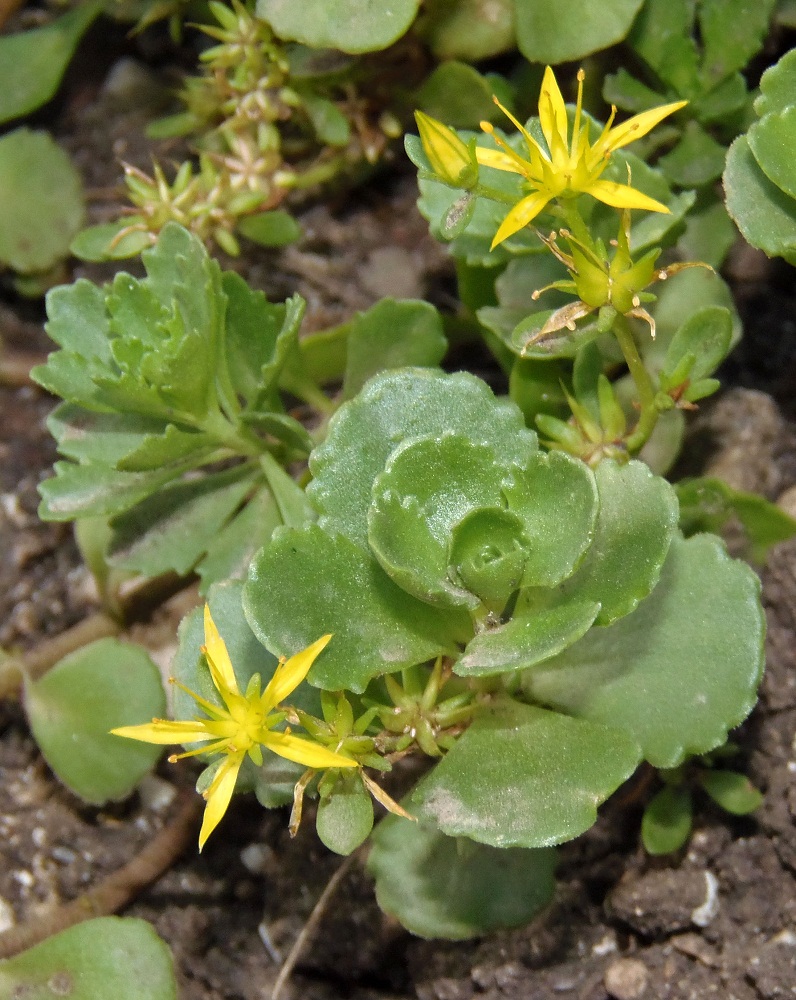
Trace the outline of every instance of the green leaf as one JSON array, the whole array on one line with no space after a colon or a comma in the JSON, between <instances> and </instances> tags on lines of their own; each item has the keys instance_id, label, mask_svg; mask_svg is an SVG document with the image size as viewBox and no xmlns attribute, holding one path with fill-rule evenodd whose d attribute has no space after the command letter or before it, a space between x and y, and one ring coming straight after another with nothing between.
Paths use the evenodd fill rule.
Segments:
<instances>
[{"instance_id":1,"label":"green leaf","mask_svg":"<svg viewBox=\"0 0 796 1000\"><path fill-rule=\"evenodd\" d=\"M708 306L693 313L680 328L672 339L667 351L664 369L665 373L672 373L683 358L690 353L694 356L694 363L687 376L692 381L704 378L712 374L730 351L732 339L732 317L728 309L720 306Z\"/></svg>"},{"instance_id":2,"label":"green leaf","mask_svg":"<svg viewBox=\"0 0 796 1000\"><path fill-rule=\"evenodd\" d=\"M629 45L656 73L659 77L679 94L685 97L693 97L699 90L699 57L692 33L694 22L694 5L692 0L645 0L628 38Z\"/></svg>"},{"instance_id":3,"label":"green leaf","mask_svg":"<svg viewBox=\"0 0 796 1000\"><path fill-rule=\"evenodd\" d=\"M414 95L415 102L421 110L450 126L463 129L476 129L482 119L491 121L501 114L492 100L493 89L488 79L471 66L465 63L452 60L440 64L424 82Z\"/></svg>"},{"instance_id":4,"label":"green leaf","mask_svg":"<svg viewBox=\"0 0 796 1000\"><path fill-rule=\"evenodd\" d=\"M509 510L521 517L530 545L522 583L523 587L551 587L557 585L573 573L593 540L598 518L599 500L598 488L594 473L583 463L559 451L548 454L539 453L531 457L525 467L511 469L511 477L503 491Z\"/></svg>"},{"instance_id":5,"label":"green leaf","mask_svg":"<svg viewBox=\"0 0 796 1000\"><path fill-rule=\"evenodd\" d=\"M0 123L28 114L47 102L55 94L65 70L81 37L101 11L102 3L88 1L46 26L4 37L0 41Z\"/></svg>"},{"instance_id":6,"label":"green leaf","mask_svg":"<svg viewBox=\"0 0 796 1000\"><path fill-rule=\"evenodd\" d=\"M461 59L469 63L477 62L513 48L515 42L514 19L514 0L458 0L454 4L448 0L426 0L414 28L430 47L439 60Z\"/></svg>"},{"instance_id":7,"label":"green leaf","mask_svg":"<svg viewBox=\"0 0 796 1000\"><path fill-rule=\"evenodd\" d=\"M703 64L702 77L705 82L718 82L738 70L742 70L762 46L768 30L769 22L776 0L761 0L752 4L745 0L701 0L699 7L699 23L703 54Z\"/></svg>"},{"instance_id":8,"label":"green leaf","mask_svg":"<svg viewBox=\"0 0 796 1000\"><path fill-rule=\"evenodd\" d=\"M48 429L58 443L59 453L80 462L96 462L114 467L127 455L139 448L148 435L156 433L162 429L162 421L137 414L95 413L70 403L63 403L56 407L48 417L46 423ZM198 435L193 435L198 442L203 439Z\"/></svg>"},{"instance_id":9,"label":"green leaf","mask_svg":"<svg viewBox=\"0 0 796 1000\"><path fill-rule=\"evenodd\" d=\"M679 482L676 487L681 507L681 528L688 535L700 531L720 531L732 513L738 518L751 544L751 555L757 561L764 562L771 546L787 540L796 534L796 521L783 510L760 495L736 490L719 479L707 477L701 477Z\"/></svg>"},{"instance_id":10,"label":"green leaf","mask_svg":"<svg viewBox=\"0 0 796 1000\"><path fill-rule=\"evenodd\" d=\"M415 369L383 373L372 379L355 399L343 405L331 421L327 440L310 456L310 468L315 477L306 492L321 516L319 523L327 530L341 533L362 546L367 545L367 515L374 481L395 448L410 438L448 433L464 433L472 443L492 446L501 463L521 462L536 450L536 436L526 429L520 411L509 402L497 400L482 381L466 373L448 375L428 370Z\"/></svg>"},{"instance_id":11,"label":"green leaf","mask_svg":"<svg viewBox=\"0 0 796 1000\"><path fill-rule=\"evenodd\" d=\"M38 485L42 499L39 508L39 516L45 520L64 521L86 516L106 516L123 512L141 501L175 476L174 469L162 469L132 473L118 472L111 468L101 465L77 465L70 462L56 462L54 466L55 475Z\"/></svg>"},{"instance_id":12,"label":"green leaf","mask_svg":"<svg viewBox=\"0 0 796 1000\"><path fill-rule=\"evenodd\" d=\"M699 776L699 783L713 800L724 810L734 815L746 815L757 809L762 803L764 798L761 792L753 786L745 775L731 771L710 769L702 771Z\"/></svg>"},{"instance_id":13,"label":"green leaf","mask_svg":"<svg viewBox=\"0 0 796 1000\"><path fill-rule=\"evenodd\" d=\"M218 443L207 433L181 429L172 424L167 424L161 433L148 433L136 448L132 449L117 461L116 467L120 470L134 472L150 470L177 463L189 458L197 461L204 455L211 453Z\"/></svg>"},{"instance_id":14,"label":"green leaf","mask_svg":"<svg viewBox=\"0 0 796 1000\"><path fill-rule=\"evenodd\" d=\"M121 221L90 226L80 231L69 244L69 251L76 257L87 262L102 262L110 260L120 260L135 257L152 244L151 236L147 230L130 231L121 236L133 224L129 217Z\"/></svg>"},{"instance_id":15,"label":"green leaf","mask_svg":"<svg viewBox=\"0 0 796 1000\"><path fill-rule=\"evenodd\" d=\"M249 564L257 550L269 542L274 529L283 523L278 506L270 490L263 488L256 492L207 546L205 556L195 569L201 578L201 593L206 594L211 584L234 578L245 579Z\"/></svg>"},{"instance_id":16,"label":"green leaf","mask_svg":"<svg viewBox=\"0 0 796 1000\"><path fill-rule=\"evenodd\" d=\"M794 104L779 113L768 113L759 121L753 124L747 133L747 140L758 164L770 181L791 198L796 198L796 167L793 160L793 150L796 146L796 96L794 96Z\"/></svg>"},{"instance_id":17,"label":"green leaf","mask_svg":"<svg viewBox=\"0 0 796 1000\"><path fill-rule=\"evenodd\" d=\"M34 736L48 764L64 784L89 803L98 804L126 797L153 767L161 753L161 748L111 735L109 729L148 722L165 712L166 702L158 669L142 648L108 637L89 644L63 659L38 680L25 682L25 707Z\"/></svg>"},{"instance_id":18,"label":"green leaf","mask_svg":"<svg viewBox=\"0 0 796 1000\"><path fill-rule=\"evenodd\" d=\"M239 220L236 225L237 231L246 238L264 247L282 247L297 241L302 236L302 230L291 214L283 210L273 210L245 217Z\"/></svg>"},{"instance_id":19,"label":"green leaf","mask_svg":"<svg viewBox=\"0 0 796 1000\"><path fill-rule=\"evenodd\" d=\"M441 317L435 308L427 302L409 300L399 301L388 298L382 300L370 309L357 315L350 323L346 368L343 389L343 399L352 399L370 378L382 371L408 366L435 367L442 359L447 349L447 341L443 332Z\"/></svg>"},{"instance_id":20,"label":"green leaf","mask_svg":"<svg viewBox=\"0 0 796 1000\"><path fill-rule=\"evenodd\" d=\"M14 957L0 962L0 995L28 1000L51 1000L55 996L67 997L71 1000L96 1000L100 997L112 997L116 1000L177 1000L177 986L171 953L148 922L135 918L101 917L80 923L51 937Z\"/></svg>"},{"instance_id":21,"label":"green leaf","mask_svg":"<svg viewBox=\"0 0 796 1000\"><path fill-rule=\"evenodd\" d=\"M243 466L199 478L170 483L112 521L113 535L108 560L115 566L153 576L172 570L179 574L186 574L206 551L208 546L241 505L252 488L256 473Z\"/></svg>"},{"instance_id":22,"label":"green leaf","mask_svg":"<svg viewBox=\"0 0 796 1000\"><path fill-rule=\"evenodd\" d=\"M776 64L766 69L760 80L760 94L755 101L754 110L761 117L769 113L778 113L793 105L796 101L794 97L796 85L796 49L791 49L782 56Z\"/></svg>"},{"instance_id":23,"label":"green leaf","mask_svg":"<svg viewBox=\"0 0 796 1000\"><path fill-rule=\"evenodd\" d=\"M466 837L496 847L543 847L571 839L586 830L595 822L598 807L635 769L641 756L634 739L611 725L594 724L518 702L498 703L480 713L447 754L417 786L405 806L421 819L433 820L444 834Z\"/></svg>"},{"instance_id":24,"label":"green leaf","mask_svg":"<svg viewBox=\"0 0 796 1000\"><path fill-rule=\"evenodd\" d=\"M665 103L661 94L642 83L630 74L624 67L620 67L616 73L609 74L604 78L602 95L607 104L611 104L633 113L640 113Z\"/></svg>"},{"instance_id":25,"label":"green leaf","mask_svg":"<svg viewBox=\"0 0 796 1000\"><path fill-rule=\"evenodd\" d=\"M692 797L689 789L684 786L666 786L657 793L647 805L642 816L641 835L644 848L650 855L657 856L672 853L680 849L687 842L692 826Z\"/></svg>"},{"instance_id":26,"label":"green leaf","mask_svg":"<svg viewBox=\"0 0 796 1000\"><path fill-rule=\"evenodd\" d=\"M725 165L726 149L712 138L696 121L689 121L685 128L681 139L677 146L658 161L658 165L664 172L669 180L681 187L697 187L706 185L720 177Z\"/></svg>"},{"instance_id":27,"label":"green leaf","mask_svg":"<svg viewBox=\"0 0 796 1000\"><path fill-rule=\"evenodd\" d=\"M760 582L748 566L730 558L717 538L702 534L686 541L674 538L656 590L634 612L606 628L593 629L562 654L527 673L523 684L529 695L546 704L585 719L623 729L641 745L645 758L657 768L677 767L686 756L706 753L725 742L728 730L740 723L753 708L763 665L764 618L759 601Z\"/></svg>"},{"instance_id":28,"label":"green leaf","mask_svg":"<svg viewBox=\"0 0 796 1000\"><path fill-rule=\"evenodd\" d=\"M501 485L506 473L497 463L494 451L486 445L473 445L463 433L411 440L392 455L373 485L373 501L368 516L368 540L371 549L383 568L400 587L422 600L449 606L477 607L480 601L455 574L451 558L451 532L466 515L480 508L501 505Z\"/></svg>"},{"instance_id":29,"label":"green leaf","mask_svg":"<svg viewBox=\"0 0 796 1000\"><path fill-rule=\"evenodd\" d=\"M730 147L723 179L726 196L727 210L748 242L761 249L769 256L782 256L796 265L796 200L774 184L765 174L756 161L745 136L740 136Z\"/></svg>"},{"instance_id":30,"label":"green leaf","mask_svg":"<svg viewBox=\"0 0 796 1000\"><path fill-rule=\"evenodd\" d=\"M333 101L319 96L311 91L302 89L300 95L303 108L309 118L318 139L322 144L337 147L345 147L351 139L351 126L347 118Z\"/></svg>"},{"instance_id":31,"label":"green leaf","mask_svg":"<svg viewBox=\"0 0 796 1000\"><path fill-rule=\"evenodd\" d=\"M279 511L282 523L290 527L300 527L307 523L315 520L315 515L302 488L269 453L263 453L260 460L260 464Z\"/></svg>"},{"instance_id":32,"label":"green leaf","mask_svg":"<svg viewBox=\"0 0 796 1000\"><path fill-rule=\"evenodd\" d=\"M529 61L545 64L553 64L579 59L588 54L608 47L622 40L627 35L643 0L603 0L599 3L584 4L578 0L535 0L531 3L520 0L515 0L517 43L521 52Z\"/></svg>"},{"instance_id":33,"label":"green leaf","mask_svg":"<svg viewBox=\"0 0 796 1000\"><path fill-rule=\"evenodd\" d=\"M381 50L394 42L407 31L417 12L419 0L393 0L387 8L381 0L305 0L300 5L291 0L257 0L256 12L258 17L268 21L281 39L297 41L316 49L331 48L350 53L359 53Z\"/></svg>"},{"instance_id":34,"label":"green leaf","mask_svg":"<svg viewBox=\"0 0 796 1000\"><path fill-rule=\"evenodd\" d=\"M340 855L348 855L363 843L369 835L373 826L374 814L372 799L365 787L357 768L354 774L342 770L330 795L321 797L318 807L316 819L316 827L319 838L328 849Z\"/></svg>"},{"instance_id":35,"label":"green leaf","mask_svg":"<svg viewBox=\"0 0 796 1000\"><path fill-rule=\"evenodd\" d=\"M607 625L631 612L655 587L678 521L677 497L672 487L660 477L653 475L646 465L636 460L623 466L605 459L595 471L600 504L594 539L580 568L564 585L563 592L579 599L599 602L602 607L595 624Z\"/></svg>"},{"instance_id":36,"label":"green leaf","mask_svg":"<svg viewBox=\"0 0 796 1000\"><path fill-rule=\"evenodd\" d=\"M454 667L455 672L462 676L487 676L533 666L561 652L584 635L596 620L601 605L593 601L573 599L548 608L526 605L522 594L513 617L503 626L478 632L468 644L462 657Z\"/></svg>"},{"instance_id":37,"label":"green leaf","mask_svg":"<svg viewBox=\"0 0 796 1000\"><path fill-rule=\"evenodd\" d=\"M21 274L30 274L48 270L68 255L70 242L82 224L84 212L82 183L68 156L47 133L20 128L0 138L0 216L4 220L0 232L0 264L5 264Z\"/></svg>"},{"instance_id":38,"label":"green leaf","mask_svg":"<svg viewBox=\"0 0 796 1000\"><path fill-rule=\"evenodd\" d=\"M260 641L278 655L291 655L330 631L335 636L310 672L311 683L329 690L346 689L360 694L372 677L427 661L441 654L454 655L457 642L468 633L469 620L466 614L441 611L419 601L396 586L369 553L340 535L332 537L313 524L300 530L279 529L270 543L253 559L244 596L247 618Z\"/></svg>"},{"instance_id":39,"label":"green leaf","mask_svg":"<svg viewBox=\"0 0 796 1000\"><path fill-rule=\"evenodd\" d=\"M411 932L422 937L461 940L485 934L495 930L525 924L551 900L555 888L554 875L556 852L550 848L528 850L519 848L497 849L460 838L447 837L430 823L415 823L389 815L375 830L367 863L368 870L375 879L377 900L383 910L400 921Z\"/></svg>"}]
</instances>

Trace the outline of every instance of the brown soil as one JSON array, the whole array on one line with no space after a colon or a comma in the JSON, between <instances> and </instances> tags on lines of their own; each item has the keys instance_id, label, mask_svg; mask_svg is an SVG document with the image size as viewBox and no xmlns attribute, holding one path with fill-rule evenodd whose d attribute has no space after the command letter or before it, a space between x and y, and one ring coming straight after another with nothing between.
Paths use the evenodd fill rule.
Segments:
<instances>
[{"instance_id":1,"label":"brown soil","mask_svg":"<svg viewBox=\"0 0 796 1000\"><path fill-rule=\"evenodd\" d=\"M355 864L329 905L285 992L293 997L447 1000L570 997L574 1000L702 1000L713 996L738 1000L777 1000L796 995L796 671L796 542L776 549L762 577L769 620L769 664L759 706L735 738L742 748L740 764L766 796L754 818L734 819L699 799L693 837L679 856L652 860L639 845L639 815L654 786L654 775L642 773L608 803L594 829L562 849L559 887L553 904L529 927L466 944L428 942L413 938L377 909L368 877ZM201 857L192 849L124 912L149 919L174 951L183 1000L261 1000L269 996L282 960L340 861L318 844L310 816L293 842L282 810L266 814L250 797L239 797ZM0 823L0 926L22 924L77 896L135 856L173 814L174 783L190 783L192 771L166 765L128 802L100 810L84 806L57 783L37 752L18 703L0 703L0 780L5 793ZM276 298L297 290L308 299L310 329L336 323L384 295L429 297L444 307L453 286L449 266L413 207L412 179L405 175L304 214L305 239L279 255L257 252L225 265L239 267L250 281ZM25 651L95 610L92 588L67 527L38 522L36 487L56 456L43 422L54 402L33 387L0 388L0 647ZM57 109L55 129L81 165L90 188L111 188L119 177L114 155L147 166L140 95L159 93L144 65L112 65L103 57L95 74L70 84ZM788 398L782 412L767 394L734 389L701 416L696 440L712 442L704 462L733 481L796 508L796 427ZM736 379L784 393L793 385L793 349L787 339L788 289L771 292L768 269L755 285L735 283L752 320L766 303L768 340L752 322L753 342L779 351L779 364L770 370L749 351L733 364ZM47 351L39 307L8 297L0 309L0 326L9 353ZM167 612L136 636L166 657L174 626ZM108 269L77 266L73 276L107 277Z\"/></svg>"}]
</instances>

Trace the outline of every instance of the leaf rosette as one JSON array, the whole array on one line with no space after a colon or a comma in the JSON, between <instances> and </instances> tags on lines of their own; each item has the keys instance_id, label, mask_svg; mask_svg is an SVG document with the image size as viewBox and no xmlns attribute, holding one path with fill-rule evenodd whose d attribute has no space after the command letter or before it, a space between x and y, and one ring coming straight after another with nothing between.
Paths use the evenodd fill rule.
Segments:
<instances>
[{"instance_id":1,"label":"leaf rosette","mask_svg":"<svg viewBox=\"0 0 796 1000\"><path fill-rule=\"evenodd\" d=\"M728 557L720 540L706 534L684 541L677 530L678 506L674 489L640 462L603 461L595 470L563 453L543 453L514 404L494 397L484 382L467 374L407 368L377 375L332 418L327 439L309 458L314 480L306 492L319 520L299 528L280 528L254 559L244 591L246 617L259 639L278 656L303 646L321 629L335 635L308 679L322 689L364 692L378 676L448 656L453 672L480 692L472 722L410 795L407 808L449 836L463 836L494 847L544 847L574 837L594 822L597 806L646 758L659 767L672 767L686 756L718 746L751 709L761 671L763 627L758 580L746 566Z\"/></svg>"}]
</instances>

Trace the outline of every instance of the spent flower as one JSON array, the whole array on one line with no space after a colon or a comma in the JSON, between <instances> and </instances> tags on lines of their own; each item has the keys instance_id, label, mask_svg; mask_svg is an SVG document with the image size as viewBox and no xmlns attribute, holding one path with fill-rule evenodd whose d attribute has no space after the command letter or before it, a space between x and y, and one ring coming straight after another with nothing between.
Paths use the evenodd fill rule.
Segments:
<instances>
[{"instance_id":1,"label":"spent flower","mask_svg":"<svg viewBox=\"0 0 796 1000\"><path fill-rule=\"evenodd\" d=\"M286 660L282 658L272 678L261 694L259 674L252 675L244 695L240 692L227 648L214 623L209 607L205 604L204 617L205 644L203 648L212 681L223 702L223 707L209 701L182 685L178 685L195 700L206 716L186 721L154 720L147 724L122 727L111 731L116 735L156 744L201 743L208 744L171 757L170 761L205 753L222 754L209 786L203 794L207 802L199 840L200 850L225 813L231 799L241 765L247 754L258 767L263 763L262 747L282 757L314 769L358 766L355 761L314 742L276 729L285 720L285 713L274 709L304 680L314 661L330 640L331 635L325 635L300 652Z\"/></svg>"},{"instance_id":2,"label":"spent flower","mask_svg":"<svg viewBox=\"0 0 796 1000\"><path fill-rule=\"evenodd\" d=\"M501 224L492 243L493 248L527 225L554 199L588 194L611 207L669 212L666 206L630 186L600 178L614 152L646 134L664 118L683 107L687 102L676 102L643 112L618 125L613 125L617 107L612 108L610 118L595 142L589 142L590 121L582 116L584 70L578 71L578 97L570 136L567 108L551 67L546 67L538 105L539 121L546 145L546 150L516 118L495 97L495 102L521 133L527 146L527 158L520 155L503 139L496 134L493 126L487 122L481 122L481 129L492 137L500 149L476 148L478 164L518 174L524 178L529 191L511 210Z\"/></svg>"}]
</instances>

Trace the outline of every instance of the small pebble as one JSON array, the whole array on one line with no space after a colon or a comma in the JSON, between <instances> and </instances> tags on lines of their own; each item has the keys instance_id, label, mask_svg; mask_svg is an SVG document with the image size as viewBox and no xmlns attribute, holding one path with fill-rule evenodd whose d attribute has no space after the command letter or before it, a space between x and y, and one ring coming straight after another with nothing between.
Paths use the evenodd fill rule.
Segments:
<instances>
[{"instance_id":1,"label":"small pebble","mask_svg":"<svg viewBox=\"0 0 796 1000\"><path fill-rule=\"evenodd\" d=\"M612 963L605 972L604 983L606 990L614 1000L639 1000L643 995L647 986L648 974L646 966L640 960L629 958L621 958Z\"/></svg>"},{"instance_id":2,"label":"small pebble","mask_svg":"<svg viewBox=\"0 0 796 1000\"><path fill-rule=\"evenodd\" d=\"M0 896L0 934L14 926L16 922L14 911L10 904Z\"/></svg>"}]
</instances>

